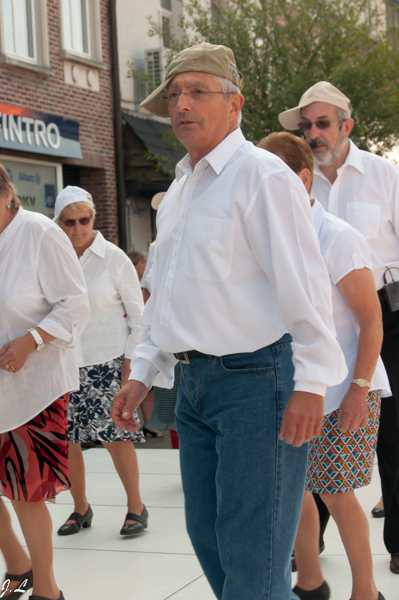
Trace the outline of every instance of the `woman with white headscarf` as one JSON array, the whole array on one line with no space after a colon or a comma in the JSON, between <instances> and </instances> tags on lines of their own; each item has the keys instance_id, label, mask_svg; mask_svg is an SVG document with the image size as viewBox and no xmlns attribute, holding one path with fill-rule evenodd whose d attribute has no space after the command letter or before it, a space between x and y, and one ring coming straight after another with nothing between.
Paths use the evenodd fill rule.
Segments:
<instances>
[{"instance_id":1,"label":"woman with white headscarf","mask_svg":"<svg viewBox=\"0 0 399 600\"><path fill-rule=\"evenodd\" d=\"M140 338L140 327L143 308L143 298L137 274L133 265L125 253L114 244L105 240L100 232L94 230L95 208L91 195L83 189L75 186L67 186L56 198L54 219L68 236L76 253L83 270L88 290L91 312L90 320L78 345L80 353L80 391L72 394L68 411L70 476L72 484L71 493L75 502L74 511L58 531L58 535L72 535L92 525L93 513L86 496L85 481L85 471L81 442L100 441L110 454L127 495L127 513L120 535L130 535L141 532L148 526L148 513L141 499L139 487L139 470L133 441L140 442L145 441L141 430L131 433L116 427L110 416L113 399L130 374L130 359Z\"/></svg>"}]
</instances>

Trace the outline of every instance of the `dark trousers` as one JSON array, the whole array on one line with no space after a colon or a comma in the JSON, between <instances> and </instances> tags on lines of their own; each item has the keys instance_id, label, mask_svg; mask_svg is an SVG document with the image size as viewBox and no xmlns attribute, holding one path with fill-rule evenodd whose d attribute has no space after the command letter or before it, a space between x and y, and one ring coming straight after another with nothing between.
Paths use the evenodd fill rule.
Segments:
<instances>
[{"instance_id":1,"label":"dark trousers","mask_svg":"<svg viewBox=\"0 0 399 600\"><path fill-rule=\"evenodd\" d=\"M383 323L384 337L381 354L388 376L393 396L381 399L381 413L377 449L378 463L381 481L385 515L384 532L384 542L387 549L390 554L399 552L399 311L392 313L389 310L381 289L379 295L383 316Z\"/></svg>"}]
</instances>

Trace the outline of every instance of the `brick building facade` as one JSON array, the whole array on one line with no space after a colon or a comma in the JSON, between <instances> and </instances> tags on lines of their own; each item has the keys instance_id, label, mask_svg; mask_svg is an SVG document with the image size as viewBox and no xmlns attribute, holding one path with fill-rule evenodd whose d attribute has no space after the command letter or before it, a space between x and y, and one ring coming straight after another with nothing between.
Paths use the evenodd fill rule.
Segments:
<instances>
[{"instance_id":1,"label":"brick building facade","mask_svg":"<svg viewBox=\"0 0 399 600\"><path fill-rule=\"evenodd\" d=\"M91 193L97 208L96 227L111 241L118 241L117 198L115 178L115 165L111 47L109 9L109 0L87 0L81 3L81 12L75 15L76 5L67 0L33 0L28 6L26 23L22 23L21 15L14 14L1 3L0 66L1 111L6 115L0 134L0 161L10 168L17 189L25 190L21 195L25 207L52 216L51 200L65 185L79 185ZM14 130L20 114L40 113L59 117L61 124L71 120L79 123L79 139L82 158L75 158L66 152L63 157L61 148L58 156L42 153L37 146L34 153L29 151L26 144L18 150L16 130L12 149L3 139L10 137L5 129L7 124L11 127L10 112L14 111ZM46 209L42 210L39 205L40 185L46 177L55 182L54 193L44 199ZM19 134L26 136L27 120L23 116ZM25 110L18 114L18 107ZM48 183L46 190L52 189Z\"/></svg>"}]
</instances>

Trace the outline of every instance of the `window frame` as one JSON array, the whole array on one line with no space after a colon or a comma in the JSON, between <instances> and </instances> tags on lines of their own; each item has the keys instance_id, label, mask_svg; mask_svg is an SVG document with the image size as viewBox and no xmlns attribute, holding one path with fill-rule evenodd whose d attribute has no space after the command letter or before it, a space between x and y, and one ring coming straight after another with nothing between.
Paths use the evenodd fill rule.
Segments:
<instances>
[{"instance_id":1,"label":"window frame","mask_svg":"<svg viewBox=\"0 0 399 600\"><path fill-rule=\"evenodd\" d=\"M3 1L0 2L0 64L8 64L37 72L43 75L50 76L52 72L50 65L48 38L47 4L46 0L31 0L32 10L32 40L35 54L35 58L27 57L5 50L4 27Z\"/></svg>"},{"instance_id":2,"label":"window frame","mask_svg":"<svg viewBox=\"0 0 399 600\"><path fill-rule=\"evenodd\" d=\"M60 29L61 51L62 58L71 61L81 63L85 65L101 69L105 66L102 59L101 36L101 30L100 7L98 0L86 0L87 22L89 53L84 53L73 50L66 47L64 26L63 21L63 0L59 0Z\"/></svg>"}]
</instances>

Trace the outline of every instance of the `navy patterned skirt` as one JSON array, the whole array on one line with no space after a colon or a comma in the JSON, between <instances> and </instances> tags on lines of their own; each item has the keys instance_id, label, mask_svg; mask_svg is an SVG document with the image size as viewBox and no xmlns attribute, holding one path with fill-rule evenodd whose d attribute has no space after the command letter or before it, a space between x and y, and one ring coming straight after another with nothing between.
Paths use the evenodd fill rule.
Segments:
<instances>
[{"instance_id":1,"label":"navy patterned skirt","mask_svg":"<svg viewBox=\"0 0 399 600\"><path fill-rule=\"evenodd\" d=\"M135 442L146 442L141 428L133 433L116 427L110 415L114 397L120 389L121 381L121 371L123 360L122 356L101 364L80 368L80 391L70 394L70 400L68 410L68 442L75 443L100 441L107 442L117 442L131 440ZM136 410L133 417L138 421L138 415Z\"/></svg>"}]
</instances>

